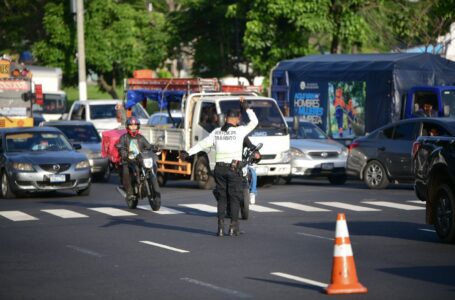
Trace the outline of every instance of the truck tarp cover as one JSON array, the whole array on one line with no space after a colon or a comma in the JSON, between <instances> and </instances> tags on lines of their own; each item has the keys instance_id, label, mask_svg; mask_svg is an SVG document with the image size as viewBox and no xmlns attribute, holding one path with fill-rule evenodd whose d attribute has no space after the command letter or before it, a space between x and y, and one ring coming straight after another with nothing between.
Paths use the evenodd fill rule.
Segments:
<instances>
[{"instance_id":1,"label":"truck tarp cover","mask_svg":"<svg viewBox=\"0 0 455 300\"><path fill-rule=\"evenodd\" d=\"M382 54L316 55L281 61L272 72L272 97L276 98L281 108L289 109L290 115L301 117L319 125L334 137L353 137L357 135L362 135L382 125L400 118L402 98L411 87L421 85L453 85L455 81L455 63L435 55L424 53L389 53ZM348 126L344 128L344 135L340 134L339 123L347 119ZM352 126L352 133L346 131Z\"/></svg>"}]
</instances>

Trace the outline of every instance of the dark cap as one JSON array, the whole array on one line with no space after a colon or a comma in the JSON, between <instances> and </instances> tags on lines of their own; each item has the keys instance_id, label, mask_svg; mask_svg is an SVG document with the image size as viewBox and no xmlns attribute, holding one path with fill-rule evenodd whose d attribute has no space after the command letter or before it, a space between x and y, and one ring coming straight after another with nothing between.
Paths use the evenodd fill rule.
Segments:
<instances>
[{"instance_id":1,"label":"dark cap","mask_svg":"<svg viewBox=\"0 0 455 300\"><path fill-rule=\"evenodd\" d=\"M226 117L231 118L236 118L240 117L240 110L236 109L229 109L227 112Z\"/></svg>"}]
</instances>

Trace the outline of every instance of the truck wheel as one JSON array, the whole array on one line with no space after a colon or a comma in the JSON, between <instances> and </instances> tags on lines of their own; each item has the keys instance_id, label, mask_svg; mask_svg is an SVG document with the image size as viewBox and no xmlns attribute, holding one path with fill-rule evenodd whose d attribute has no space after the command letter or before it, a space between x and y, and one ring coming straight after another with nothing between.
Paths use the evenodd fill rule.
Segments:
<instances>
[{"instance_id":1,"label":"truck wheel","mask_svg":"<svg viewBox=\"0 0 455 300\"><path fill-rule=\"evenodd\" d=\"M241 201L240 205L240 209L241 217L243 220L247 220L249 216L249 211L250 195L249 190L248 188L244 188L243 191L243 201Z\"/></svg>"},{"instance_id":2,"label":"truck wheel","mask_svg":"<svg viewBox=\"0 0 455 300\"><path fill-rule=\"evenodd\" d=\"M442 184L437 188L435 202L435 212L434 210L435 218L434 217L435 223L434 225L438 236L444 242L451 243L455 243L455 198L450 188L447 184Z\"/></svg>"},{"instance_id":3,"label":"truck wheel","mask_svg":"<svg viewBox=\"0 0 455 300\"><path fill-rule=\"evenodd\" d=\"M201 189L212 189L215 187L215 183L214 178L211 172L207 158L204 156L200 156L197 160L195 168L195 180L197 181L198 185Z\"/></svg>"},{"instance_id":4,"label":"truck wheel","mask_svg":"<svg viewBox=\"0 0 455 300\"><path fill-rule=\"evenodd\" d=\"M385 169L379 161L373 161L369 162L365 168L364 173L364 181L369 188L372 189L384 189L389 183Z\"/></svg>"},{"instance_id":5,"label":"truck wheel","mask_svg":"<svg viewBox=\"0 0 455 300\"><path fill-rule=\"evenodd\" d=\"M345 184L345 183L347 179L346 175L333 175L328 177L329 182L334 185L341 185Z\"/></svg>"},{"instance_id":6,"label":"truck wheel","mask_svg":"<svg viewBox=\"0 0 455 300\"><path fill-rule=\"evenodd\" d=\"M167 175L162 173L158 173L157 176L157 180L160 187L162 187L166 185L167 179Z\"/></svg>"},{"instance_id":7,"label":"truck wheel","mask_svg":"<svg viewBox=\"0 0 455 300\"><path fill-rule=\"evenodd\" d=\"M2 172L1 181L1 196L6 199L8 199L15 198L16 196L14 192L12 190L9 181L7 173L4 171Z\"/></svg>"}]
</instances>

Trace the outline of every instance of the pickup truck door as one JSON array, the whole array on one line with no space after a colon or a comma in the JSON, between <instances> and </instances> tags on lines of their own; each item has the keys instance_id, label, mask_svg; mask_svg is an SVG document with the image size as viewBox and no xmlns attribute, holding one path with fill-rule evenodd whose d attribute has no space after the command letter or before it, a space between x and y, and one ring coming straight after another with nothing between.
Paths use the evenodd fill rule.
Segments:
<instances>
[{"instance_id":1,"label":"pickup truck door","mask_svg":"<svg viewBox=\"0 0 455 300\"><path fill-rule=\"evenodd\" d=\"M193 146L201 140L208 136L212 130L218 127L216 106L215 102L209 101L201 101L196 104L193 115L192 125L191 146ZM207 153L211 169L213 170L215 165L215 152L213 148L212 150Z\"/></svg>"},{"instance_id":2,"label":"pickup truck door","mask_svg":"<svg viewBox=\"0 0 455 300\"><path fill-rule=\"evenodd\" d=\"M413 121L400 124L395 126L392 140L390 140L381 147L389 171L394 179L412 179L413 176L411 167L412 159L412 146L417 136L417 132L420 128L420 122Z\"/></svg>"}]
</instances>

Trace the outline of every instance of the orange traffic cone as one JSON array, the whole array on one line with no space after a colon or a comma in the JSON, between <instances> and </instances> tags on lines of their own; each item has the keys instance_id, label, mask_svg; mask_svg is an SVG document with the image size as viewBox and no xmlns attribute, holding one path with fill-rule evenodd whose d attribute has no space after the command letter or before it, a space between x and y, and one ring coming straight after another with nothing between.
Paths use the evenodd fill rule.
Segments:
<instances>
[{"instance_id":1,"label":"orange traffic cone","mask_svg":"<svg viewBox=\"0 0 455 300\"><path fill-rule=\"evenodd\" d=\"M367 293L367 288L358 282L355 264L348 231L345 215L344 213L339 213L337 217L335 242L334 249L331 283L326 289L327 294L339 294L362 293Z\"/></svg>"}]
</instances>

